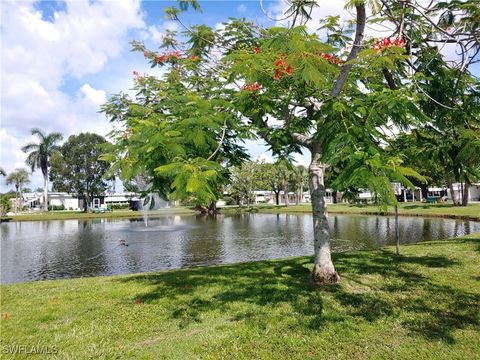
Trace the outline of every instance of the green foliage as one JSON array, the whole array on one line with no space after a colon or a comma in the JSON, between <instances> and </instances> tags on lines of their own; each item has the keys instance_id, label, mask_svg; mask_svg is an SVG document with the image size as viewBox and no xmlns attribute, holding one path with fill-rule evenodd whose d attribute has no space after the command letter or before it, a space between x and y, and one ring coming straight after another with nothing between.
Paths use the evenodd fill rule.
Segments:
<instances>
[{"instance_id":1,"label":"green foliage","mask_svg":"<svg viewBox=\"0 0 480 360\"><path fill-rule=\"evenodd\" d=\"M340 24L340 17L330 16L320 22L319 33L310 33L304 23L309 19L313 1L290 1L286 14L292 27L259 28L245 19L230 19L223 28L216 31L204 25L195 25L183 33L188 38L183 45L170 40L168 46L180 51L174 56L148 51L142 43L133 42L133 50L144 52L152 67L163 66L166 71L164 77L137 76L134 99L122 94L115 95L103 109L109 118L125 128L115 134L115 149L104 158L113 161L112 171L119 171L124 180L146 171L154 187L166 198L174 191L176 197L193 197L192 189L201 189L196 180L189 184L188 179L198 172L200 160L213 161L227 167L246 158L235 142L240 138L251 138L253 133L266 141L275 155L285 157L308 149L319 162L334 168L338 179L330 181L337 189L352 190L354 186L368 187L380 202L393 202L390 181L400 181L407 186L423 183L426 179L417 171L421 161L407 161L407 157L421 154L399 146L396 138L416 131L436 145L432 152L447 159L440 162L450 173L453 180L470 182L478 178L478 130L478 83L468 74L466 61L457 69L447 64L433 44L443 41L474 41L478 22L478 9L472 1L432 2L424 14L407 2L385 1L380 8L378 1L349 0L345 6L361 14L365 5L373 11L366 22L375 23L390 22L404 25L381 41L360 36L350 52L344 48L352 46L353 26ZM202 183L211 188L200 198L208 198L224 185L225 176L216 176L217 183L203 178ZM174 19L192 3L186 2L168 12ZM437 101L454 110L447 112L436 106ZM361 15L355 27L362 30ZM169 171L154 171L166 165ZM291 179L280 186L292 185ZM467 31L460 36L460 27ZM180 185L190 188L180 191ZM280 180L271 187L278 188ZM438 178L449 177L429 174ZM184 58L184 53L194 58Z\"/></svg>"},{"instance_id":2,"label":"green foliage","mask_svg":"<svg viewBox=\"0 0 480 360\"><path fill-rule=\"evenodd\" d=\"M54 153L58 152L58 148L57 143L63 139L63 135L56 132L48 134L43 133L39 128L35 128L31 130L31 134L38 138L38 143L30 143L22 147L22 151L29 154L26 160L27 165L31 167L32 173L37 168L41 169L43 176L46 177L48 176L48 172L49 160Z\"/></svg>"},{"instance_id":3,"label":"green foliage","mask_svg":"<svg viewBox=\"0 0 480 360\"><path fill-rule=\"evenodd\" d=\"M48 208L49 211L61 211L65 210L65 206L63 205L49 205Z\"/></svg>"},{"instance_id":4,"label":"green foliage","mask_svg":"<svg viewBox=\"0 0 480 360\"><path fill-rule=\"evenodd\" d=\"M428 157L440 165L442 172L441 177L445 179L448 183L457 182L472 184L480 179L480 102L478 95L480 88L480 82L470 75L463 72L459 69L450 68L437 49L426 48L420 53L417 61L418 71L417 77L418 86L422 91L422 97L419 103L422 110L430 116L430 120L422 123L414 134L417 141L415 146ZM466 205L466 197L462 202Z\"/></svg>"},{"instance_id":5,"label":"green foliage","mask_svg":"<svg viewBox=\"0 0 480 360\"><path fill-rule=\"evenodd\" d=\"M16 197L14 192L8 192L10 193L2 194L0 196L0 214L1 216L5 216L6 214L12 210L12 204L11 199Z\"/></svg>"},{"instance_id":6,"label":"green foliage","mask_svg":"<svg viewBox=\"0 0 480 360\"><path fill-rule=\"evenodd\" d=\"M208 61L204 55L209 51L214 35L211 29L205 26L192 27L192 35L185 45L189 47L185 52L193 56L186 58L178 55L173 62L156 62L159 54L149 51L139 42L132 43L134 50L148 53L147 58L153 66L163 66L167 68L164 76L160 79L150 76L136 77L135 84L136 95L132 98L122 93L115 95L101 108L111 121L117 122L123 129L110 133L115 145L101 157L113 163L109 174L119 173L123 181L130 181L140 174L146 174L148 188L144 191L157 191L163 198L189 201L194 200L198 204L204 206L214 202L221 194L221 190L228 177L226 169L230 166L237 165L247 158L244 148L238 144L239 138L249 137L249 128L239 121L238 114L229 99L229 91L221 80L215 77L199 65Z\"/></svg>"},{"instance_id":7,"label":"green foliage","mask_svg":"<svg viewBox=\"0 0 480 360\"><path fill-rule=\"evenodd\" d=\"M59 148L59 154L55 155L52 159L50 178L56 191L63 191L77 194L84 198L84 205L85 211L88 204L94 196L103 194L106 189L106 184L104 176L108 168L108 162L99 158L108 146L106 140L101 136L97 134L87 133L80 133L82 134L70 136L64 144Z\"/></svg>"},{"instance_id":8,"label":"green foliage","mask_svg":"<svg viewBox=\"0 0 480 360\"><path fill-rule=\"evenodd\" d=\"M25 184L30 183L29 176L28 172L22 168L16 169L7 176L5 180L6 185L15 185L15 195L16 201L15 212L21 210L22 196L22 190Z\"/></svg>"},{"instance_id":9,"label":"green foliage","mask_svg":"<svg viewBox=\"0 0 480 360\"><path fill-rule=\"evenodd\" d=\"M178 200L183 200L191 198L195 198L198 205L207 206L216 201L220 195L217 190L218 185L224 183L226 179L225 174L221 173L225 171L221 165L215 162L206 160L202 158L197 158L184 161L178 161L156 167L155 172L160 176L174 179L171 185L171 199Z\"/></svg>"},{"instance_id":10,"label":"green foliage","mask_svg":"<svg viewBox=\"0 0 480 360\"><path fill-rule=\"evenodd\" d=\"M230 183L227 189L227 191L231 197L233 197L240 206L245 205L249 206L254 197L254 191L269 189L266 185L266 174L263 172L265 167L263 163L255 162L244 162L241 166L235 167L230 170Z\"/></svg>"},{"instance_id":11,"label":"green foliage","mask_svg":"<svg viewBox=\"0 0 480 360\"><path fill-rule=\"evenodd\" d=\"M22 190L24 185L30 182L29 177L28 171L22 168L18 168L20 169L16 169L7 176L5 180L6 185L14 185L17 192Z\"/></svg>"}]
</instances>

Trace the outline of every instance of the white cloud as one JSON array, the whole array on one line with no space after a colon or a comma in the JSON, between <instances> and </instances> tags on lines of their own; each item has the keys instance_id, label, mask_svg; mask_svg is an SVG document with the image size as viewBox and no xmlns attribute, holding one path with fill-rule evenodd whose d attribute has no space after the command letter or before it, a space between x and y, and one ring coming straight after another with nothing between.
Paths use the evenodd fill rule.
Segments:
<instances>
[{"instance_id":1,"label":"white cloud","mask_svg":"<svg viewBox=\"0 0 480 360\"><path fill-rule=\"evenodd\" d=\"M104 104L107 100L106 94L105 91L101 90L97 90L92 87L91 87L88 83L83 85L80 89L83 94L84 94L86 98L93 102L94 104L99 105Z\"/></svg>"},{"instance_id":2,"label":"white cloud","mask_svg":"<svg viewBox=\"0 0 480 360\"><path fill-rule=\"evenodd\" d=\"M138 31L145 28L140 0L112 1L104 1L72 0L67 2L66 9L53 14L50 20L45 20L41 11L37 9L34 1L2 1L1 12L2 23L1 36L2 61L1 66L1 125L0 129L1 149L1 165L8 173L17 167L24 167L25 154L20 151L21 147L30 140L30 129L37 126L46 132L58 131L68 135L84 131L95 132L105 135L110 127L103 115L98 114L99 105L105 102L107 91L118 91L123 88L108 89L95 86L95 82L102 83L102 72L108 70L111 77L120 74L127 80L118 80L119 85L131 81L131 63L113 61L129 51L128 38L132 31ZM112 62L126 69L110 69ZM5 191L3 182L0 191ZM173 25L166 24L165 28ZM39 177L35 174L32 179Z\"/></svg>"},{"instance_id":3,"label":"white cloud","mask_svg":"<svg viewBox=\"0 0 480 360\"><path fill-rule=\"evenodd\" d=\"M245 13L247 10L247 6L245 4L241 3L242 4L238 5L237 10L237 12L243 14L241 13Z\"/></svg>"},{"instance_id":4,"label":"white cloud","mask_svg":"<svg viewBox=\"0 0 480 360\"><path fill-rule=\"evenodd\" d=\"M165 35L167 30L173 31L177 31L179 30L179 26L177 22L175 21L166 21L160 26L152 25L148 27L147 31L144 34L144 39L147 40L152 40L155 45L157 46L162 43L163 38Z\"/></svg>"}]
</instances>

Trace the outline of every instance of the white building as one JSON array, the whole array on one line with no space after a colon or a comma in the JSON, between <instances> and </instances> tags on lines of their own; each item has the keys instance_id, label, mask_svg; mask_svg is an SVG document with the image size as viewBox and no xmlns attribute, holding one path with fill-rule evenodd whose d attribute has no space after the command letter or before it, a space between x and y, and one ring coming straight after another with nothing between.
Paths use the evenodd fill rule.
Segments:
<instances>
[{"instance_id":1,"label":"white building","mask_svg":"<svg viewBox=\"0 0 480 360\"><path fill-rule=\"evenodd\" d=\"M94 197L89 205L89 208L95 208L106 207L114 205L121 205L128 206L132 200L139 200L138 194L131 192L126 192L124 193L107 193L109 194ZM62 207L66 210L83 210L83 199L74 194L70 194L65 192L49 192L48 197L48 205L53 206ZM43 192L34 192L30 193L22 193L22 207L26 207L31 211L42 210L44 205L44 196Z\"/></svg>"},{"instance_id":2,"label":"white building","mask_svg":"<svg viewBox=\"0 0 480 360\"><path fill-rule=\"evenodd\" d=\"M474 184L470 185L469 190L469 199L468 197L469 202L476 202L480 201L480 183L476 183L478 184ZM452 183L453 190L458 199L461 201L462 196L461 185L460 183L454 183L453 185ZM451 192L450 189L446 189L448 200L452 200Z\"/></svg>"},{"instance_id":3,"label":"white building","mask_svg":"<svg viewBox=\"0 0 480 360\"><path fill-rule=\"evenodd\" d=\"M79 200L77 196L63 192L48 192L48 206L55 206L62 207L65 209L75 210L80 209ZM27 207L30 211L43 209L44 203L44 196L43 192L33 192L29 193L22 193L22 207Z\"/></svg>"}]
</instances>

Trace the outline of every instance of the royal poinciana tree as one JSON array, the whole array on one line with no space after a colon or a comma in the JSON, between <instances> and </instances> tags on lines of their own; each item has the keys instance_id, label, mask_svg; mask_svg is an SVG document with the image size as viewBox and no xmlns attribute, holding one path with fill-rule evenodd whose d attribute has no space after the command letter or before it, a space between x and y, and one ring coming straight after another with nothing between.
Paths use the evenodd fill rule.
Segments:
<instances>
[{"instance_id":1,"label":"royal poinciana tree","mask_svg":"<svg viewBox=\"0 0 480 360\"><path fill-rule=\"evenodd\" d=\"M148 179L149 183L145 192L157 191L164 199L194 202L200 210L216 213L215 204L228 180L228 167L241 164L248 157L243 147L237 141L248 136L249 129L239 121L238 114L231 101L234 91L225 88L226 83L217 77L214 68L208 66L208 56L215 33L210 29L201 26L196 29L202 37L191 39L192 45L188 50L175 50L179 47L171 32L167 35L161 45L163 52L148 51L141 43L133 42L134 50L142 52L145 58L153 67L158 66L166 69L166 75L160 79L150 75L133 72L135 96L129 96L123 93L115 95L102 109L110 120L118 125L111 135L116 146L102 158L113 163L111 171L118 173L122 179L128 181L143 173Z\"/></svg>"},{"instance_id":2,"label":"royal poinciana tree","mask_svg":"<svg viewBox=\"0 0 480 360\"><path fill-rule=\"evenodd\" d=\"M292 25L261 28L243 19L232 19L216 32L204 25L185 28L184 38L189 39L182 45L171 32L164 42L174 50L163 52L151 51L142 44L134 42L134 49L142 52L152 65L164 67L166 75L160 80L145 76L138 79L149 86L137 86L137 99L116 96L103 108L108 115L126 126L123 140L119 138L120 150L116 163L130 166L150 169L152 176L170 176L170 186L176 192L194 193L196 189L182 170L188 162L191 172L207 163L210 171L201 189L213 188L208 178L218 176L218 166L231 152L225 146L226 133L241 136L251 132L237 129L246 127L268 143L275 154L287 156L295 152L309 152L312 160L308 169L313 218L315 254L313 276L321 284L336 283L340 279L331 260L329 229L326 214L324 176L327 167L342 164L333 185L338 188L364 187L370 189L381 204L396 202L390 181L399 181L411 187L410 177L421 178L416 171L402 166L402 155L385 151L395 134L433 120L422 112L418 104L422 97L433 97L418 86L415 62L418 52L435 46L436 41L456 39L465 49L462 71L466 71L473 51L478 47L478 20L473 26L466 18L479 18L473 2L430 3L426 9L411 1L368 1L352 0L345 5L354 12L353 29L342 27L337 16L324 19L319 33L306 30L314 1L293 1L286 11ZM369 22L382 24L391 28L391 33L381 38L365 37L365 29ZM190 4L197 6L196 1L180 1L180 9L170 8L166 14L180 22L180 12ZM184 141L193 134L201 134L209 145L202 153L195 142ZM455 30L448 30L442 19L450 13L453 20L447 24ZM186 121L190 126L174 127ZM219 153L222 148L222 158L210 155Z\"/></svg>"}]
</instances>

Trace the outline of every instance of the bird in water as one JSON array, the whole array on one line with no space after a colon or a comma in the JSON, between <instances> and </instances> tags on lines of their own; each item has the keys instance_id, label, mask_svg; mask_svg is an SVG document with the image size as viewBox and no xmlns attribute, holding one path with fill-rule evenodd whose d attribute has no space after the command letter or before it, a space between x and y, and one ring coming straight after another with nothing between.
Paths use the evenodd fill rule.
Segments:
<instances>
[{"instance_id":1,"label":"bird in water","mask_svg":"<svg viewBox=\"0 0 480 360\"><path fill-rule=\"evenodd\" d=\"M128 246L128 243L127 245L126 240L122 239L120 241L120 245L124 246Z\"/></svg>"}]
</instances>

